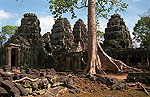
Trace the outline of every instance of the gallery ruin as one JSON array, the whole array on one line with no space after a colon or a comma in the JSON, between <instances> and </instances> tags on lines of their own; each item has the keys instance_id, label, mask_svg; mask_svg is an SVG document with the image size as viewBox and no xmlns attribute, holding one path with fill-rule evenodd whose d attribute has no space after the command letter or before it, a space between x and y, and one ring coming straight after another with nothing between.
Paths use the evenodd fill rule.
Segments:
<instances>
[{"instance_id":1,"label":"gallery ruin","mask_svg":"<svg viewBox=\"0 0 150 97\"><path fill-rule=\"evenodd\" d=\"M58 18L55 22L51 31L51 32L52 33L48 32L42 36L40 33L41 31L39 18L34 14L32 13L26 13L22 19L21 24L16 31L16 33L10 37L3 47L1 47L0 52L0 66L4 65L9 68L16 67L20 67L25 68L23 67L44 68L54 68L58 71L78 71L82 70L86 67L86 63L88 59L87 46L88 45L87 32L86 26L82 20L80 19L75 23L73 29L71 29L71 27L70 22L66 19L68 18ZM112 15L107 24L107 28L105 29L104 42L102 46L103 48L107 53L109 55L114 58L118 59L131 66L136 65L149 65L150 54L150 50L146 49L134 49L133 46L132 41L129 30L128 30L123 19L120 15L116 14Z\"/></svg>"}]
</instances>

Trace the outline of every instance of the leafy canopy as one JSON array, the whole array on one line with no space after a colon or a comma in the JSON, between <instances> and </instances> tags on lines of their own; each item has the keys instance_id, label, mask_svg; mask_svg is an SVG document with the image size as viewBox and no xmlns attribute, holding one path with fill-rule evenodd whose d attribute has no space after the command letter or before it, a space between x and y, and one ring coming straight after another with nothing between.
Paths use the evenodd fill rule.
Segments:
<instances>
[{"instance_id":1,"label":"leafy canopy","mask_svg":"<svg viewBox=\"0 0 150 97\"><path fill-rule=\"evenodd\" d=\"M76 16L74 10L77 9L82 9L88 7L87 4L88 6L88 0L48 0L50 4L50 10L54 16L54 18L61 17L63 13L65 13L70 12L72 16L72 18L76 18ZM124 2L122 1L124 0L96 0L96 16L98 17L102 17L107 18L109 14L109 12L113 11L117 12L120 11L124 11L125 8L127 8L128 4Z\"/></svg>"},{"instance_id":2,"label":"leafy canopy","mask_svg":"<svg viewBox=\"0 0 150 97\"><path fill-rule=\"evenodd\" d=\"M138 20L137 24L136 22L134 29L133 27L134 33L133 31L134 38L136 41L142 43L140 44L141 48L150 48L150 17L141 17L140 20Z\"/></svg>"},{"instance_id":3,"label":"leafy canopy","mask_svg":"<svg viewBox=\"0 0 150 97\"><path fill-rule=\"evenodd\" d=\"M3 26L0 33L0 45L4 44L8 39L9 38L15 33L18 27L16 26L5 25L7 26Z\"/></svg>"}]
</instances>

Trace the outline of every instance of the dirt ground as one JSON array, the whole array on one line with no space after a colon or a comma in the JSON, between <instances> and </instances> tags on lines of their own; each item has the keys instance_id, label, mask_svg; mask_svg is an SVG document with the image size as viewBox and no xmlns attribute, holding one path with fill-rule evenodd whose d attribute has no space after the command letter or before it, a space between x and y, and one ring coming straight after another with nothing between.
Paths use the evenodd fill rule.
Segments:
<instances>
[{"instance_id":1,"label":"dirt ground","mask_svg":"<svg viewBox=\"0 0 150 97\"><path fill-rule=\"evenodd\" d=\"M106 88L105 85L101 84L99 84L99 83L95 81L95 83L93 80L93 82L83 78L79 78L81 79L74 79L74 81L78 82L76 83L81 83L79 84L74 85L76 86L76 88L80 90L80 93L69 93L68 91L65 93L61 95L58 96L61 97L150 97L142 91L138 90L137 91L137 87L129 87L126 91L125 89L121 90L111 90ZM127 74L123 75L108 75L108 77L116 78L121 79L125 79L127 78ZM84 92L84 90L85 86L86 88ZM128 83L131 84L133 83ZM133 84L135 84L134 82Z\"/></svg>"},{"instance_id":2,"label":"dirt ground","mask_svg":"<svg viewBox=\"0 0 150 97\"><path fill-rule=\"evenodd\" d=\"M120 75L116 75L111 74L107 75L108 77L120 79L127 79L127 74Z\"/></svg>"}]
</instances>

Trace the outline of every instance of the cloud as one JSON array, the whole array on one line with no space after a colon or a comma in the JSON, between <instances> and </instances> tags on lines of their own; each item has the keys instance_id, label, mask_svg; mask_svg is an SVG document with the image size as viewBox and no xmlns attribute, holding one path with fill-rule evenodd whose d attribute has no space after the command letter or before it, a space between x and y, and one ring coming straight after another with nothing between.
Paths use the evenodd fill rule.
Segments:
<instances>
[{"instance_id":1,"label":"cloud","mask_svg":"<svg viewBox=\"0 0 150 97\"><path fill-rule=\"evenodd\" d=\"M103 32L105 32L105 28L107 27L107 22L109 22L105 19L99 19L99 21L100 25L99 23L100 27L98 29L102 31Z\"/></svg>"},{"instance_id":2,"label":"cloud","mask_svg":"<svg viewBox=\"0 0 150 97\"><path fill-rule=\"evenodd\" d=\"M11 13L7 12L3 11L5 10L0 10L0 20L6 19L10 19L12 17Z\"/></svg>"},{"instance_id":3,"label":"cloud","mask_svg":"<svg viewBox=\"0 0 150 97\"><path fill-rule=\"evenodd\" d=\"M40 17L39 20L40 20L41 32L42 35L46 33L47 32L51 32L52 27L55 21L54 20L52 16L42 16L44 17Z\"/></svg>"},{"instance_id":4,"label":"cloud","mask_svg":"<svg viewBox=\"0 0 150 97\"><path fill-rule=\"evenodd\" d=\"M21 18L17 20L16 23L19 27L21 24Z\"/></svg>"},{"instance_id":5,"label":"cloud","mask_svg":"<svg viewBox=\"0 0 150 97\"><path fill-rule=\"evenodd\" d=\"M4 11L5 10L0 9L0 25L5 21L9 19L17 16L17 14Z\"/></svg>"},{"instance_id":6,"label":"cloud","mask_svg":"<svg viewBox=\"0 0 150 97\"><path fill-rule=\"evenodd\" d=\"M142 0L140 0L133 0L133 2L138 2Z\"/></svg>"},{"instance_id":7,"label":"cloud","mask_svg":"<svg viewBox=\"0 0 150 97\"><path fill-rule=\"evenodd\" d=\"M3 21L11 18L11 14L7 12L3 11L5 10L0 10L0 23L1 25Z\"/></svg>"}]
</instances>

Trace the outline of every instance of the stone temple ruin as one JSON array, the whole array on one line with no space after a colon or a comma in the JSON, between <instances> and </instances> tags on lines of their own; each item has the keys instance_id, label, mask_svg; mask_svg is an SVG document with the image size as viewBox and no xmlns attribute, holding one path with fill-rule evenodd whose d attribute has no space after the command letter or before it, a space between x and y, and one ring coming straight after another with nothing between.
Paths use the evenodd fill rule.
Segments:
<instances>
[{"instance_id":1,"label":"stone temple ruin","mask_svg":"<svg viewBox=\"0 0 150 97\"><path fill-rule=\"evenodd\" d=\"M104 39L105 37L104 44L104 49L106 50L115 49L113 48L120 49L133 48L132 40L130 34L130 32L129 32L127 27L126 27L125 23L119 14L116 14L112 15L107 24L107 28L105 30Z\"/></svg>"},{"instance_id":2,"label":"stone temple ruin","mask_svg":"<svg viewBox=\"0 0 150 97\"><path fill-rule=\"evenodd\" d=\"M42 46L42 38L40 34L41 29L40 26L40 22L35 14L24 14L24 18L22 18L20 27L18 29L14 35L9 39L5 45L6 51L6 65L10 66L8 67L19 66L29 66L30 63L30 66L34 66L38 65L39 66L43 64L41 59L42 57L42 55L41 54L43 49L41 48Z\"/></svg>"},{"instance_id":3,"label":"stone temple ruin","mask_svg":"<svg viewBox=\"0 0 150 97\"><path fill-rule=\"evenodd\" d=\"M52 33L48 32L42 36L41 36L40 32L41 30L40 26L40 22L38 18L35 14L31 13L26 13L25 15L24 13L24 18L22 18L20 27L18 29L15 34L11 37L10 38L4 46L0 51L0 64L1 66L5 64L7 64L5 66L10 69L10 68L15 67L20 67L25 68L23 67L44 68L53 68L57 70L58 71L78 71L82 70L86 67L86 63L88 59L87 50L88 43L87 32L86 26L82 20L80 19L74 24L73 31L69 22L66 18L58 18L55 22L51 31L51 32ZM133 46L131 37L129 31L120 15L116 14L112 15L107 24L107 28L105 30L103 49L105 50L107 54L114 58L118 59L131 66L140 64L149 65L149 58L150 50L140 49L134 49Z\"/></svg>"},{"instance_id":4,"label":"stone temple ruin","mask_svg":"<svg viewBox=\"0 0 150 97\"><path fill-rule=\"evenodd\" d=\"M126 27L125 23L121 17L121 16L117 14L113 14L115 15L112 15L107 24L107 28L105 29L104 42L103 49L104 47L104 49L107 53L107 54L116 59L118 59L122 61L128 65L130 66L134 66L141 65L141 67L144 66L149 66L149 62L150 56L149 57L150 51L149 49L139 49L141 48L135 49L133 47L132 40L129 32L127 27Z\"/></svg>"},{"instance_id":5,"label":"stone temple ruin","mask_svg":"<svg viewBox=\"0 0 150 97\"><path fill-rule=\"evenodd\" d=\"M48 32L42 36L41 36L40 32L41 30L40 26L40 22L36 15L32 13L26 13L25 15L24 13L24 18L22 18L20 27L18 29L14 35L9 39L5 45L5 53L2 55L6 57L2 59L7 61L2 63L7 65L5 66L9 68L14 67L18 67L16 66L22 67L49 68L53 67L57 70L65 71L65 70L69 71L74 69L79 70L83 69L83 68L85 64L80 60L85 56L85 52L87 48L87 31L85 25L81 19L78 20L75 25L73 31L71 30L71 26L69 22L66 18L58 18L53 26L52 33Z\"/></svg>"}]
</instances>

